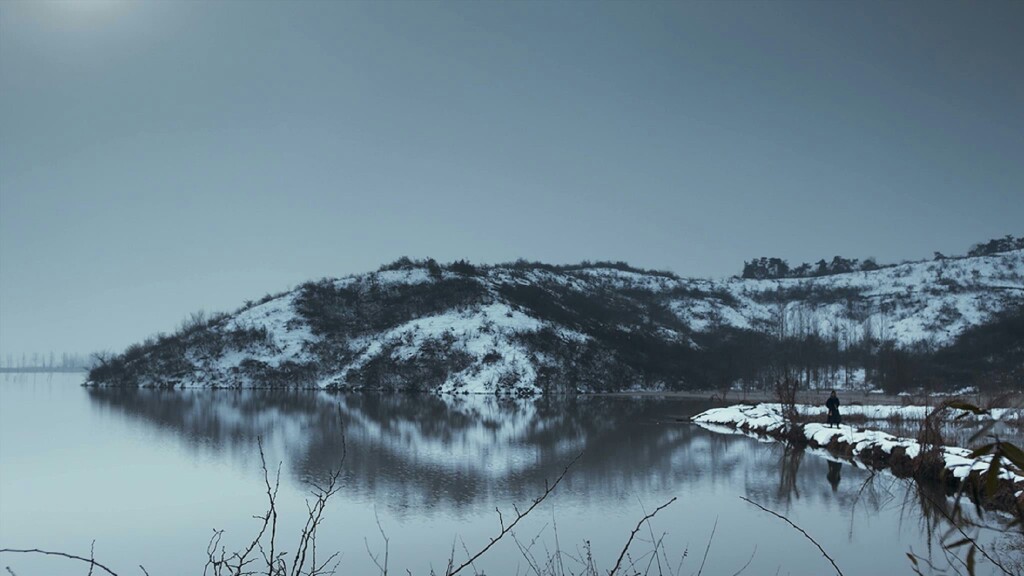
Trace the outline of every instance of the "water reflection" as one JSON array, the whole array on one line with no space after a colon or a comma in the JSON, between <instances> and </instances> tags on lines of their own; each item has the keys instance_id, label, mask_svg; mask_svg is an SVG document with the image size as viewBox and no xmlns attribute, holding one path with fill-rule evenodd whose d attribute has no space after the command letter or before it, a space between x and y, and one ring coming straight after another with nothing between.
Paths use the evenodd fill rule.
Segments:
<instances>
[{"instance_id":1,"label":"water reflection","mask_svg":"<svg viewBox=\"0 0 1024 576\"><path fill-rule=\"evenodd\" d=\"M782 453L779 464L779 470L778 501L789 504L794 498L799 498L798 472L805 452L790 445L782 445Z\"/></svg>"},{"instance_id":2,"label":"water reflection","mask_svg":"<svg viewBox=\"0 0 1024 576\"><path fill-rule=\"evenodd\" d=\"M749 573L819 573L821 557L802 537L739 499L741 495L792 518L827 547L847 573L905 573L909 548L933 560L945 560L938 541L950 525L902 481L808 451L793 451L778 443L710 431L690 424L686 417L710 407L708 402L648 397L550 397L510 401L487 397L443 398L427 395L343 395L290 391L123 390L74 388L74 393L40 394L41 387L3 389L0 465L19 474L0 476L4 501L0 540L67 549L53 540L57 525L74 545L86 537L118 543L126 537L116 526L130 525L138 499L159 492L161 532L144 558L160 556L160 541L174 541L168 550L203 550L205 533L193 527L227 527L230 534L245 534L262 486L255 439L263 437L270 462L284 461L283 482L292 510L302 510L303 481L320 478L339 463L345 446L344 488L331 513L338 520L323 537L346 551L375 532L377 511L403 557L395 566L420 568L451 544L452 535L466 536L471 547L494 531L494 509L532 501L578 452L585 452L531 529L535 534L556 517L565 542L593 541L604 565L612 562L645 505L656 505L678 496L679 502L659 515L657 524L670 532L673 552L704 544L717 517L734 550L759 550ZM488 573L512 573L520 552L510 544L507 550L494 550ZM707 574L732 574L744 563L718 550L716 541ZM39 487L49 492L71 486L67 497L44 509L33 497ZM85 519L94 501L112 519L106 535ZM73 484L60 475L70 454L82 453ZM372 565L359 568L366 559L352 553L349 573L373 573ZM182 573L177 555L169 554L160 573ZM55 419L60 418L59 436L33 432ZM145 488L134 496L124 497L133 485ZM149 545L140 540L125 549ZM34 533L36 518L46 519Z\"/></svg>"},{"instance_id":3,"label":"water reflection","mask_svg":"<svg viewBox=\"0 0 1024 576\"><path fill-rule=\"evenodd\" d=\"M837 491L841 478L842 463L837 461L829 460L827 461L828 467L827 479L834 493Z\"/></svg>"},{"instance_id":4,"label":"water reflection","mask_svg":"<svg viewBox=\"0 0 1024 576\"><path fill-rule=\"evenodd\" d=\"M444 398L431 395L350 395L260 390L228 391L184 391L89 389L91 404L99 410L115 410L174 433L191 446L228 452L242 459L251 453L257 437L282 445L289 469L300 479L317 479L339 465L344 446L347 451L344 480L351 488L374 491L386 488L394 505L427 504L442 500L466 506L496 490L518 498L534 494L581 451L585 455L564 484L568 491L611 493L669 481L679 467L674 458L681 453L716 458L730 451L707 447L709 435L677 421L707 407L707 403L670 404L651 398L549 397L520 401L483 396ZM712 443L735 443L737 439L713 438ZM702 464L701 471L719 468Z\"/></svg>"},{"instance_id":5,"label":"water reflection","mask_svg":"<svg viewBox=\"0 0 1024 576\"><path fill-rule=\"evenodd\" d=\"M841 465L777 443L757 444L744 437L712 433L687 423L688 417L709 407L709 402L645 397L578 397L556 396L513 400L482 396L448 398L429 395L334 394L262 390L224 391L189 390L183 391L91 389L87 392L95 409L116 411L169 431L197 449L223 451L242 459L251 456L257 437L280 446L289 470L299 480L318 480L340 464L343 449L347 451L343 476L349 491L387 495L387 505L397 508L448 505L466 507L500 493L504 500L520 501L533 497L579 453L585 454L564 482L562 491L578 499L613 498L687 484L706 483L744 486L747 493L785 510L797 499L831 499L847 503L852 495L837 490ZM832 490L820 491L823 476Z\"/></svg>"}]
</instances>

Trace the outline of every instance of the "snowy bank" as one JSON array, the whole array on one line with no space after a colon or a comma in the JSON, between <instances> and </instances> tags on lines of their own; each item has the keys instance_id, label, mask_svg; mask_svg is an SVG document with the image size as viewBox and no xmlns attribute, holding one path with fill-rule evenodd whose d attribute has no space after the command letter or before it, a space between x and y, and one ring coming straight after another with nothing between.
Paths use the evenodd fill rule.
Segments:
<instances>
[{"instance_id":1,"label":"snowy bank","mask_svg":"<svg viewBox=\"0 0 1024 576\"><path fill-rule=\"evenodd\" d=\"M920 421L925 419L936 406L906 405L873 405L845 404L840 407L843 418L852 417L869 421L900 420ZM1003 420L1009 423L1024 422L1024 408L992 408L982 415L977 415L967 412L962 416L960 420L973 421ZM819 417L824 421L826 412L824 405L798 405L796 407L798 413L803 417L812 418ZM764 403L760 405L778 412L781 408L780 404Z\"/></svg>"},{"instance_id":2,"label":"snowy bank","mask_svg":"<svg viewBox=\"0 0 1024 576\"><path fill-rule=\"evenodd\" d=\"M803 438L809 447L827 449L831 454L862 462L875 470L889 468L897 477L912 477L921 462L922 446L917 440L899 437L876 430L867 430L846 425L834 428L819 423L793 424L786 421L778 404L760 404L755 406L741 405L711 409L692 417L693 423L721 432L721 427L783 439ZM983 486L983 476L992 464L991 454L971 458L972 451L965 448L943 446L938 449L944 468L943 477L950 489L958 489L965 483L976 486ZM1001 510L1020 513L1024 508L1024 470L1008 469L1009 463L1003 460L999 475L999 488L986 504Z\"/></svg>"}]
</instances>

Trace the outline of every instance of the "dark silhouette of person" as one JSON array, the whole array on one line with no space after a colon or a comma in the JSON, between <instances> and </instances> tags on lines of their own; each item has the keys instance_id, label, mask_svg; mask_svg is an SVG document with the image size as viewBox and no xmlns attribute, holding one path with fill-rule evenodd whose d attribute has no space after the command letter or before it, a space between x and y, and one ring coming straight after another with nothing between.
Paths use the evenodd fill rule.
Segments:
<instances>
[{"instance_id":1,"label":"dark silhouette of person","mask_svg":"<svg viewBox=\"0 0 1024 576\"><path fill-rule=\"evenodd\" d=\"M835 390L832 390L830 396L826 402L826 407L828 410L827 423L830 427L833 425L838 428L841 423L841 416L839 410L840 403Z\"/></svg>"},{"instance_id":2,"label":"dark silhouette of person","mask_svg":"<svg viewBox=\"0 0 1024 576\"><path fill-rule=\"evenodd\" d=\"M834 492L837 490L841 477L841 473L842 463L830 460L827 461L828 466L827 479Z\"/></svg>"}]
</instances>

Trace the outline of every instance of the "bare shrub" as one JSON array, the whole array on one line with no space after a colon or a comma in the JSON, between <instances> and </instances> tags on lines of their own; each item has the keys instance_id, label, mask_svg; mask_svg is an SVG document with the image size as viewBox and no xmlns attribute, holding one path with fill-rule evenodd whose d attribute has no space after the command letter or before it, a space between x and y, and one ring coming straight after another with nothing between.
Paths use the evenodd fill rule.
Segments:
<instances>
[{"instance_id":1,"label":"bare shrub","mask_svg":"<svg viewBox=\"0 0 1024 576\"><path fill-rule=\"evenodd\" d=\"M788 423L799 423L802 419L796 407L797 394L799 389L799 380L786 375L784 378L776 380L773 390L774 399L781 407L782 415Z\"/></svg>"}]
</instances>

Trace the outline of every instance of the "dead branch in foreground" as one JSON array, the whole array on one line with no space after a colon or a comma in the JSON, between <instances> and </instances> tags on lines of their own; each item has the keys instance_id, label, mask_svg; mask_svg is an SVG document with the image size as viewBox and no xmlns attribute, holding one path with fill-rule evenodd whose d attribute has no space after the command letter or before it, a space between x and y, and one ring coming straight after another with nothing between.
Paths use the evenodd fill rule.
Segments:
<instances>
[{"instance_id":1,"label":"dead branch in foreground","mask_svg":"<svg viewBox=\"0 0 1024 576\"><path fill-rule=\"evenodd\" d=\"M453 576L472 564L512 530L516 525L550 495L566 475L571 467L584 455L581 451L573 460L569 462L554 482L549 485L545 481L545 490L539 497L535 498L530 506L521 513L518 508L513 506L517 516L509 525L505 525L501 511L496 508L501 529L497 536L491 538L488 544L458 567L452 568L454 561L450 558L444 576Z\"/></svg>"},{"instance_id":2,"label":"dead branch in foreground","mask_svg":"<svg viewBox=\"0 0 1024 576\"><path fill-rule=\"evenodd\" d=\"M658 507L652 512L643 517L632 531L612 570L609 572L609 576L613 576L620 568L622 560L626 555L636 535L645 523L655 516L660 511L668 506L677 500L677 497L673 497L667 502Z\"/></svg>"},{"instance_id":3,"label":"dead branch in foreground","mask_svg":"<svg viewBox=\"0 0 1024 576\"><path fill-rule=\"evenodd\" d=\"M49 551L38 549L0 549L0 553L20 553L56 556L84 562L90 565L90 573L91 575L93 566L98 567L112 576L119 576L109 568L97 561L92 557L88 558L62 552L54 551ZM146 573L144 567L142 572Z\"/></svg>"},{"instance_id":4,"label":"dead branch in foreground","mask_svg":"<svg viewBox=\"0 0 1024 576\"><path fill-rule=\"evenodd\" d=\"M257 438L261 465L268 504L266 514L253 517L263 522L255 538L242 550L228 554L220 543L224 530L215 530L207 549L207 562L203 572L203 576L243 576L265 572L269 576L326 576L336 573L337 563L331 568L327 567L339 556L336 551L321 562L317 562L317 534L329 499L341 490L339 482L347 452L343 431L341 462L329 474L325 483L309 482L313 499L306 501L307 517L289 567L286 553L277 550L277 497L280 485L280 463L273 484L271 481L261 438ZM256 549L262 558L262 564L257 562ZM265 538L269 529L269 539Z\"/></svg>"},{"instance_id":5,"label":"dead branch in foreground","mask_svg":"<svg viewBox=\"0 0 1024 576\"><path fill-rule=\"evenodd\" d=\"M843 576L843 574L831 556L828 555L818 542L813 539L808 533L784 516L766 508L755 502L745 497L741 496L740 498L745 501L764 511L777 517L784 521L800 532L817 547L822 554L830 561L839 576Z\"/></svg>"}]
</instances>

